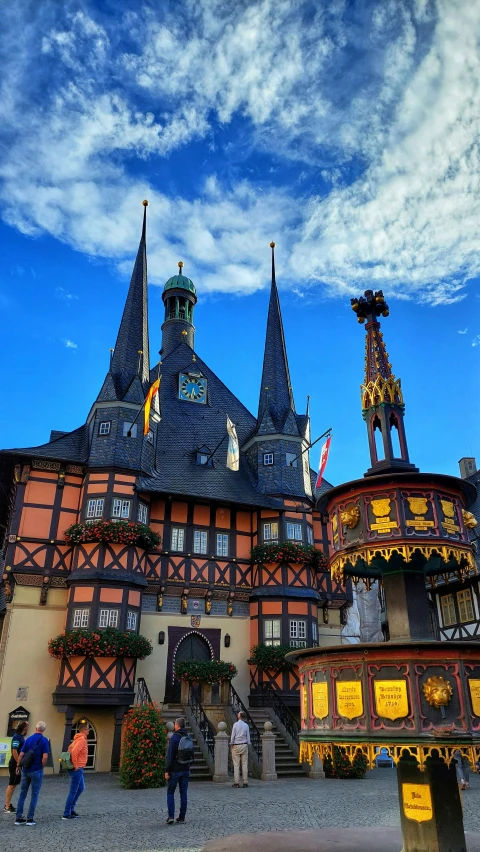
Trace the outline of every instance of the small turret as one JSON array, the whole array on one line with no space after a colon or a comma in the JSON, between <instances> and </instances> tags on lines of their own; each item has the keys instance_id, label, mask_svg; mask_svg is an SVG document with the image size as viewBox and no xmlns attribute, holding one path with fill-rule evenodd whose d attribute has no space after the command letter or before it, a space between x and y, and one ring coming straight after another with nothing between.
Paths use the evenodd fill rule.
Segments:
<instances>
[{"instance_id":1,"label":"small turret","mask_svg":"<svg viewBox=\"0 0 480 852\"><path fill-rule=\"evenodd\" d=\"M351 299L352 310L356 313L358 322L362 324L366 322L365 367L365 378L361 388L362 414L367 426L371 461L372 465L365 475L393 471L414 471L418 470L409 460L404 421L404 403L400 380L394 377L378 319L380 315L387 317L389 312L382 290L377 291L367 290L362 297Z\"/></svg>"},{"instance_id":2,"label":"small turret","mask_svg":"<svg viewBox=\"0 0 480 852\"><path fill-rule=\"evenodd\" d=\"M165 308L165 317L162 326L162 346L161 353L163 358L180 343L185 341L193 350L195 328L193 324L193 314L197 299L195 287L192 280L183 274L183 262L179 261L179 273L171 277L165 284L162 296Z\"/></svg>"}]
</instances>

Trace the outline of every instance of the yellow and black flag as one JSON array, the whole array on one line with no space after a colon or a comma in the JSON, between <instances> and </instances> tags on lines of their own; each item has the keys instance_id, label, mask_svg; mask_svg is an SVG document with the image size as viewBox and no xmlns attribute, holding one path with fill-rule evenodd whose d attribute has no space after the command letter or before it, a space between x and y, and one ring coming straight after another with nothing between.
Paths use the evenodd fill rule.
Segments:
<instances>
[{"instance_id":1,"label":"yellow and black flag","mask_svg":"<svg viewBox=\"0 0 480 852\"><path fill-rule=\"evenodd\" d=\"M149 431L149 422L151 405L154 398L157 393L158 393L160 384L160 377L158 377L152 384L149 390L145 401L144 408L144 435L146 436Z\"/></svg>"}]
</instances>

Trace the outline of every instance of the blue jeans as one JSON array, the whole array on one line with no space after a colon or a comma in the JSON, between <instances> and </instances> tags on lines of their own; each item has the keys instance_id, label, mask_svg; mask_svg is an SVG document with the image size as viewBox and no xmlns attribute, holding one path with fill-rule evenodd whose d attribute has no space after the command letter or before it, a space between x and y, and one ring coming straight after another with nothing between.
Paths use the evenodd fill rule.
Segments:
<instances>
[{"instance_id":1,"label":"blue jeans","mask_svg":"<svg viewBox=\"0 0 480 852\"><path fill-rule=\"evenodd\" d=\"M76 770L69 770L70 782L70 790L65 805L63 816L70 816L75 809L76 804L85 787L83 768L80 768Z\"/></svg>"},{"instance_id":2,"label":"blue jeans","mask_svg":"<svg viewBox=\"0 0 480 852\"><path fill-rule=\"evenodd\" d=\"M19 799L17 805L17 809L16 818L22 818L24 806L28 791L31 785L31 796L28 810L27 819L33 819L39 795L43 780L43 769L33 772L23 769L22 776Z\"/></svg>"},{"instance_id":3,"label":"blue jeans","mask_svg":"<svg viewBox=\"0 0 480 852\"><path fill-rule=\"evenodd\" d=\"M180 809L179 818L185 818L187 807L187 794L190 771L188 769L183 771L170 773L170 777L167 786L167 797L168 817L173 819L175 811L175 800L174 796L178 782L180 794Z\"/></svg>"}]
</instances>

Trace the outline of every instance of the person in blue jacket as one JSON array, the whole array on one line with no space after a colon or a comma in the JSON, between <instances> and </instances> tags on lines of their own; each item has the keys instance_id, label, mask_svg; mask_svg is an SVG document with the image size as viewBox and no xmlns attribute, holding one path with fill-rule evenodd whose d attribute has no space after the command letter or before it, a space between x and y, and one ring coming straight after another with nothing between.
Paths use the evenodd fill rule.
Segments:
<instances>
[{"instance_id":1,"label":"person in blue jacket","mask_svg":"<svg viewBox=\"0 0 480 852\"><path fill-rule=\"evenodd\" d=\"M183 737L188 737L189 735L185 727L186 722L184 717L180 717L175 720L174 727L174 732L169 741L166 763L165 777L167 781L167 803L168 813L167 824L174 824L175 800L174 796L178 783L180 794L180 812L176 822L179 823L184 823L187 809L187 793L190 774L190 766L193 761L193 750L189 762L179 762L178 757L179 746ZM184 756L182 754L182 761L189 758L189 754Z\"/></svg>"}]
</instances>

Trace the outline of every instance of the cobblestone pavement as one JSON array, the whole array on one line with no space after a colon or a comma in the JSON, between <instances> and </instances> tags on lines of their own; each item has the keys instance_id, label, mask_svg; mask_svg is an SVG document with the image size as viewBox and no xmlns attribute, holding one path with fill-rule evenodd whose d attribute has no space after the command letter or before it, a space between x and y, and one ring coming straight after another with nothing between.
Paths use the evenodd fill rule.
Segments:
<instances>
[{"instance_id":1,"label":"cobblestone pavement","mask_svg":"<svg viewBox=\"0 0 480 852\"><path fill-rule=\"evenodd\" d=\"M298 828L303 829L342 826L396 826L400 824L395 770L381 769L368 773L365 780L285 780L269 783L252 780L248 789L233 790L231 786L206 782L194 782L189 785L189 804L186 824L166 826L166 790L125 791L121 788L117 777L106 775L86 776L87 787L78 804L79 819L70 823L60 820L68 788L68 781L58 776L45 776L36 813L36 828L15 827L13 816L0 814L1 849L13 849L17 852L121 852L198 852L209 839L232 834ZM471 788L463 796L466 831L480 831L480 776L471 775ZM2 802L7 779L1 778L0 793ZM14 805L19 797L15 792Z\"/></svg>"}]
</instances>

